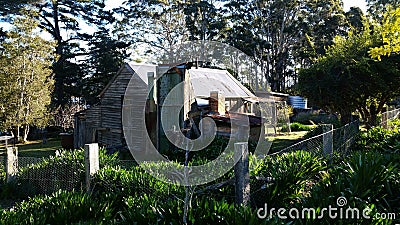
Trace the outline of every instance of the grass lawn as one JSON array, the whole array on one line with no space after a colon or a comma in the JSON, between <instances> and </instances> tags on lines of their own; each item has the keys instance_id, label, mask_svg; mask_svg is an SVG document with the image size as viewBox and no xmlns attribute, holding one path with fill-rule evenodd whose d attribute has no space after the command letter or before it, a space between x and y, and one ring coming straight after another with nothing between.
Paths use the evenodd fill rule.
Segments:
<instances>
[{"instance_id":1,"label":"grass lawn","mask_svg":"<svg viewBox=\"0 0 400 225\"><path fill-rule=\"evenodd\" d=\"M61 144L60 139L56 138L49 138L46 144L42 144L42 140L30 141L26 143L21 144L17 144L16 147L18 147L18 155L22 157L47 157L51 155L54 155L55 151L56 150L61 148ZM1 142L0 147L0 156L4 156L5 154L5 144ZM9 146L11 146L10 143Z\"/></svg>"},{"instance_id":2,"label":"grass lawn","mask_svg":"<svg viewBox=\"0 0 400 225\"><path fill-rule=\"evenodd\" d=\"M290 134L284 133L276 135L278 136L272 137L273 142L271 148L269 152L271 153L278 152L278 151L290 146L300 141L302 138L307 132L308 131L301 131L297 132L291 132Z\"/></svg>"},{"instance_id":3,"label":"grass lawn","mask_svg":"<svg viewBox=\"0 0 400 225\"><path fill-rule=\"evenodd\" d=\"M22 157L47 157L55 154L55 150L61 149L61 143L59 138L50 138L46 144L42 144L42 140L30 141L26 143L22 144L17 144L18 150L18 155ZM273 142L271 148L269 152L272 153L276 152L284 148L294 144L300 141L307 131L301 131L297 132L292 132L289 134L285 133L281 133L276 136L271 138ZM0 156L5 156L5 143L0 143Z\"/></svg>"}]
</instances>

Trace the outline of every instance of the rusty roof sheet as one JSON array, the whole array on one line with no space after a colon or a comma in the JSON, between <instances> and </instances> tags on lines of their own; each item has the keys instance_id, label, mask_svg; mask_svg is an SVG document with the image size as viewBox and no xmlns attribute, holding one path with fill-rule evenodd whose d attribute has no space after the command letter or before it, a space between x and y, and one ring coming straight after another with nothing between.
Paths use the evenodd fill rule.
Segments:
<instances>
[{"instance_id":1,"label":"rusty roof sheet","mask_svg":"<svg viewBox=\"0 0 400 225\"><path fill-rule=\"evenodd\" d=\"M224 70L201 68L197 69L192 69L188 70L190 76L190 80L196 98L197 97L209 97L211 91L221 91L226 98L239 98L256 97L250 91L231 75L228 71Z\"/></svg>"}]
</instances>

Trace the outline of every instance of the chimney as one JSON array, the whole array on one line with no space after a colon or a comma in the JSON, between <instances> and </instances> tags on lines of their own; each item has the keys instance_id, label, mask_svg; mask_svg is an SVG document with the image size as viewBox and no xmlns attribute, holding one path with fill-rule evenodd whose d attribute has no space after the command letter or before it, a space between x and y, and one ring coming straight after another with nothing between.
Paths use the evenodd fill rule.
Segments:
<instances>
[{"instance_id":1,"label":"chimney","mask_svg":"<svg viewBox=\"0 0 400 225\"><path fill-rule=\"evenodd\" d=\"M210 113L213 114L225 115L225 98L222 93L223 92L217 91L211 91L210 94L209 104L210 106Z\"/></svg>"},{"instance_id":2,"label":"chimney","mask_svg":"<svg viewBox=\"0 0 400 225\"><path fill-rule=\"evenodd\" d=\"M155 110L155 85L154 72L149 72L147 73L148 83L148 99L147 97L149 109L150 112L154 112Z\"/></svg>"}]
</instances>

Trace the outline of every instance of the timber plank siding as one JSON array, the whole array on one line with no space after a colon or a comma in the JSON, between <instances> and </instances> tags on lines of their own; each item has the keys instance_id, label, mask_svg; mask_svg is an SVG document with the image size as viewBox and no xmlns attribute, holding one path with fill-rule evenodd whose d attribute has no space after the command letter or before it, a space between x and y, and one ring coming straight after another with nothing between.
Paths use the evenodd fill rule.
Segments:
<instances>
[{"instance_id":1,"label":"timber plank siding","mask_svg":"<svg viewBox=\"0 0 400 225\"><path fill-rule=\"evenodd\" d=\"M112 81L112 82L101 96L100 104L101 106L101 122L99 128L99 138L98 142L102 145L109 146L116 146L123 145L124 140L122 129L122 113L123 97L125 94L126 89L132 76L134 75L127 65L125 65L122 70L120 70L116 77Z\"/></svg>"},{"instance_id":2,"label":"timber plank siding","mask_svg":"<svg viewBox=\"0 0 400 225\"><path fill-rule=\"evenodd\" d=\"M128 104L134 105L136 107L130 107L131 111L129 114L129 129L138 130L140 123L144 123L144 112L146 104L147 94L147 72L156 72L156 66L150 65L143 65L126 63L112 79L99 96L100 100L99 105L78 113L76 116L75 141L75 147L81 147L85 144L89 143L96 142L103 146L121 146L126 144L123 130L122 117L122 110L128 85L129 85L129 95L132 100L127 100ZM136 131L129 139L134 139L135 149L142 149L143 145L144 131Z\"/></svg>"}]
</instances>

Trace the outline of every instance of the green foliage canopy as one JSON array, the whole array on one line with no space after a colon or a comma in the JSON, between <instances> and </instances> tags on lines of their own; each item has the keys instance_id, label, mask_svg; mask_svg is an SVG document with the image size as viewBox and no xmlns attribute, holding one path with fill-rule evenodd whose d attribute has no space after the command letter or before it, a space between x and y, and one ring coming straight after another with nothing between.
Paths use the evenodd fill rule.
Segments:
<instances>
[{"instance_id":1,"label":"green foliage canopy","mask_svg":"<svg viewBox=\"0 0 400 225\"><path fill-rule=\"evenodd\" d=\"M51 67L53 62L56 58L53 53L54 43L45 40L38 35L35 31L38 25L35 21L29 18L29 13L25 16L16 18L14 23L15 27L9 32L6 40L1 45L0 66L1 64L0 75L0 129L5 129L16 128L18 136L20 127L24 128L24 140L26 140L29 129L29 126L37 126L41 127L45 126L48 122L50 114L48 107L51 101L51 95L54 85Z\"/></svg>"},{"instance_id":2,"label":"green foliage canopy","mask_svg":"<svg viewBox=\"0 0 400 225\"><path fill-rule=\"evenodd\" d=\"M336 37L333 45L329 47L325 56L320 58L314 65L307 69L301 70L299 80L299 88L302 94L315 104L328 110L333 113L339 113L342 118L342 122L347 122L350 118L351 113L358 110L364 120L372 126L376 124L376 120L377 114L383 111L385 103L400 94L400 65L398 56L391 56L380 62L371 59L368 52L379 43L379 32L373 32L369 29L369 25L365 25L364 29L361 33L349 32L348 37Z\"/></svg>"},{"instance_id":3,"label":"green foliage canopy","mask_svg":"<svg viewBox=\"0 0 400 225\"><path fill-rule=\"evenodd\" d=\"M382 45L378 46L371 49L370 52L371 57L380 61L382 56L390 56L393 54L400 53L400 8L395 9L390 9L384 16L383 23L375 29L380 33L382 40Z\"/></svg>"}]
</instances>

